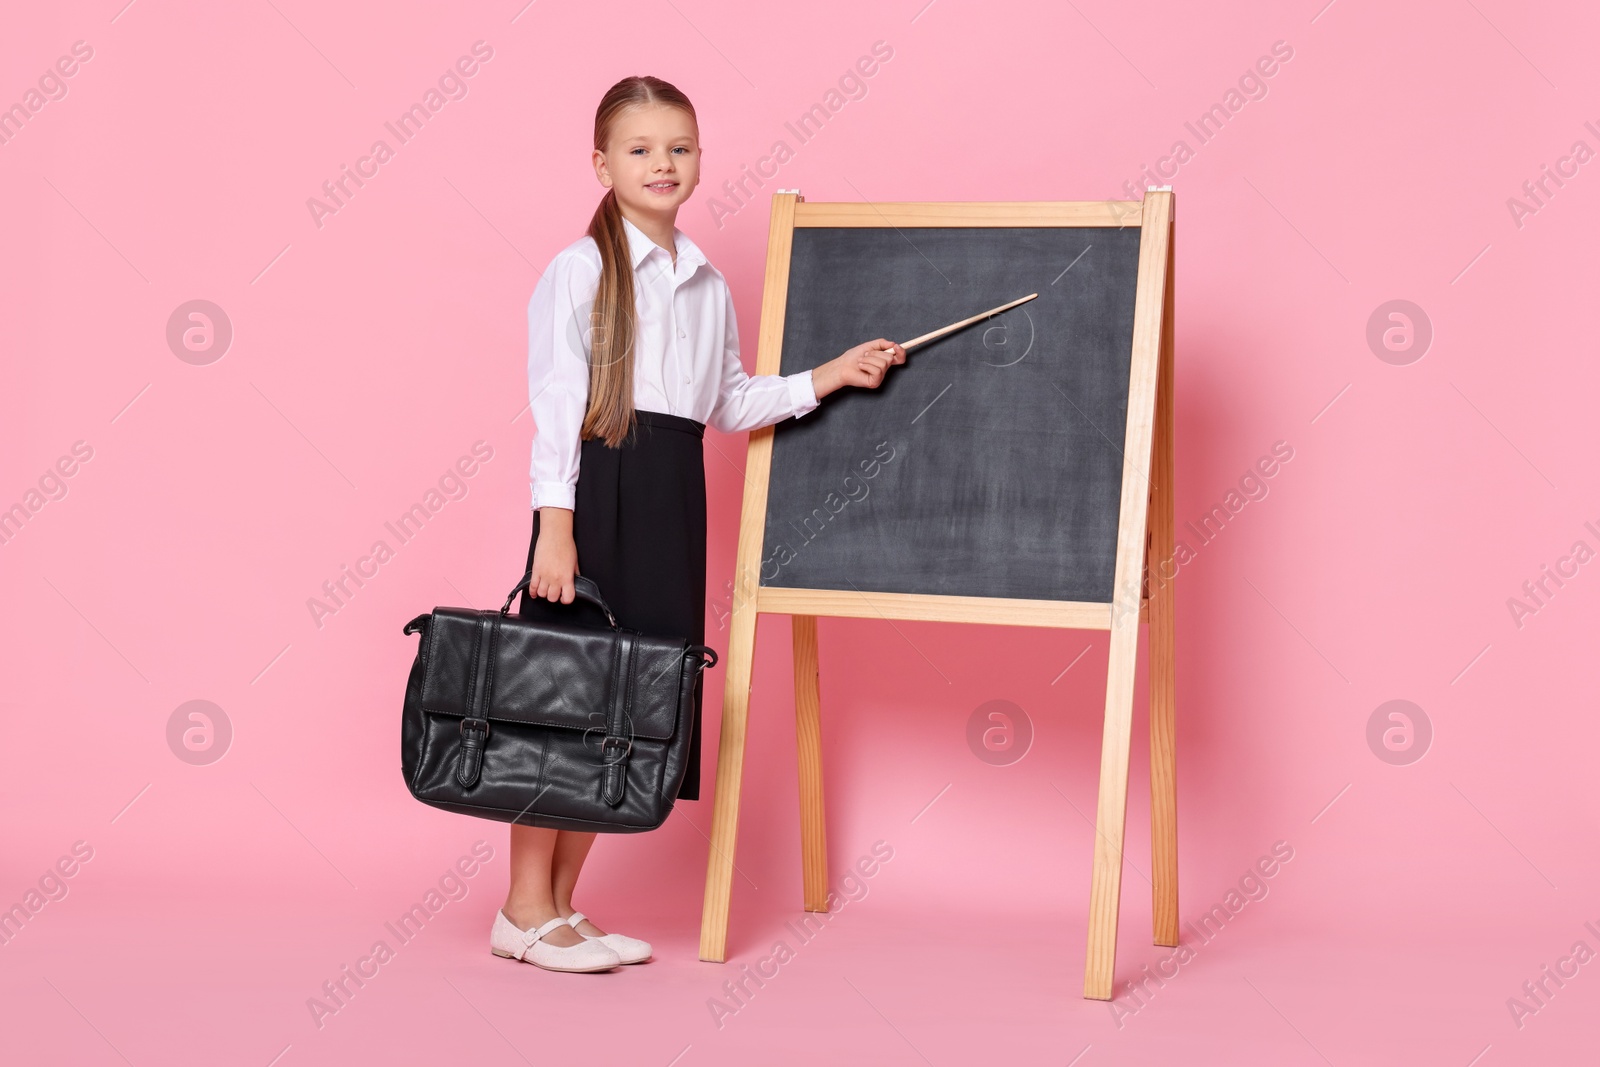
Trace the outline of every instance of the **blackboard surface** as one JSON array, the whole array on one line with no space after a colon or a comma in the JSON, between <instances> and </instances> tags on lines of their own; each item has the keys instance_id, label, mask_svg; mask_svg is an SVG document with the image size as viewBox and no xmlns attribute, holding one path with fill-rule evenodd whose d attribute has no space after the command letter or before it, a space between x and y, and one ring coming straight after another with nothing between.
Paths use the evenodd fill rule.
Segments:
<instances>
[{"instance_id":1,"label":"blackboard surface","mask_svg":"<svg viewBox=\"0 0 1600 1067\"><path fill-rule=\"evenodd\" d=\"M912 351L877 390L846 389L829 396L815 412L775 427L761 568L762 586L1111 603L1113 588L1140 232L1138 227L884 227L798 227L794 230L781 365L782 374L801 372L879 335L902 341L1037 291L1039 299Z\"/></svg>"}]
</instances>

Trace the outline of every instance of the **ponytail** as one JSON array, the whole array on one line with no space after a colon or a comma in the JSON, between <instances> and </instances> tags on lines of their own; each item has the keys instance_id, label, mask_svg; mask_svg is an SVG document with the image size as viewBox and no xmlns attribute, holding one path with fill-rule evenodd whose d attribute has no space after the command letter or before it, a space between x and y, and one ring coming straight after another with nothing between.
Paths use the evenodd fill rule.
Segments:
<instances>
[{"instance_id":1,"label":"ponytail","mask_svg":"<svg viewBox=\"0 0 1600 1067\"><path fill-rule=\"evenodd\" d=\"M618 447L634 425L633 384L635 321L635 292L630 248L614 190L608 190L589 224L588 235L594 239L601 253L602 267L590 318L589 404L580 432L580 438L600 437L608 447Z\"/></svg>"}]
</instances>

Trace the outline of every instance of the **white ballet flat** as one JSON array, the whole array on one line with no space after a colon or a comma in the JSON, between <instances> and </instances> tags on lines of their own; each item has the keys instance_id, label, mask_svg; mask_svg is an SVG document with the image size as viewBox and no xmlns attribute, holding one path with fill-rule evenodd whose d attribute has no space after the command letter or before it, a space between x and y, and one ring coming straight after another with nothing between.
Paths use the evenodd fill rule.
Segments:
<instances>
[{"instance_id":1,"label":"white ballet flat","mask_svg":"<svg viewBox=\"0 0 1600 1067\"><path fill-rule=\"evenodd\" d=\"M652 956L652 946L646 941L616 933L609 933L598 936L587 935L577 931L587 939L588 943L604 945L614 952L625 965L648 961ZM565 920L576 930L580 923L586 920L586 916L580 912L575 912Z\"/></svg>"},{"instance_id":2,"label":"white ballet flat","mask_svg":"<svg viewBox=\"0 0 1600 1067\"><path fill-rule=\"evenodd\" d=\"M562 947L545 943L542 939L560 927L569 925L568 920L558 917L532 930L521 930L499 911L491 931L491 950L495 956L519 960L551 971L585 973L615 969L622 961L619 953L597 939L587 939L574 946Z\"/></svg>"}]
</instances>

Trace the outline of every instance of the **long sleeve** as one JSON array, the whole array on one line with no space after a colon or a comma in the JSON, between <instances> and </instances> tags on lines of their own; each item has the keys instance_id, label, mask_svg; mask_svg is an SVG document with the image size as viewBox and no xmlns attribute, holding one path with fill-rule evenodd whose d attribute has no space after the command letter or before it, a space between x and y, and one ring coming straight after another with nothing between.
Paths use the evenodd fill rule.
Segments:
<instances>
[{"instance_id":1,"label":"long sleeve","mask_svg":"<svg viewBox=\"0 0 1600 1067\"><path fill-rule=\"evenodd\" d=\"M749 375L742 366L735 310L731 294L724 288L725 342L716 404L709 423L721 432L730 433L760 428L790 417L799 417L815 409L820 403L813 386L811 369L789 375Z\"/></svg>"},{"instance_id":2,"label":"long sleeve","mask_svg":"<svg viewBox=\"0 0 1600 1067\"><path fill-rule=\"evenodd\" d=\"M533 509L549 506L573 509L579 470L581 425L587 406L589 382L589 322L580 320L586 317L597 287L599 270L579 254L558 254L536 286L528 307L529 343L528 368L530 404L535 426L530 473Z\"/></svg>"}]
</instances>

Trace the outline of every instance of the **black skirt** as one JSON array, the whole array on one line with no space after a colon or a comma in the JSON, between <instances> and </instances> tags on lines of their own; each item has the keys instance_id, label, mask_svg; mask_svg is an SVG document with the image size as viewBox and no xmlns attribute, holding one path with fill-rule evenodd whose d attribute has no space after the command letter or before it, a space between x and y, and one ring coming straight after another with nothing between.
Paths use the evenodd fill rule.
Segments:
<instances>
[{"instance_id":1,"label":"black skirt","mask_svg":"<svg viewBox=\"0 0 1600 1067\"><path fill-rule=\"evenodd\" d=\"M706 577L706 496L703 457L704 424L690 418L646 410L636 410L637 425L620 447L612 449L596 438L582 441L573 517L578 573L595 581L621 626L644 633L687 638L691 643L704 644ZM603 615L585 601L564 605L534 598L524 591L518 609L523 616L606 625ZM689 759L677 799L698 800L700 779L702 680L696 683ZM540 514L535 510L526 570L531 568L540 528Z\"/></svg>"}]
</instances>

